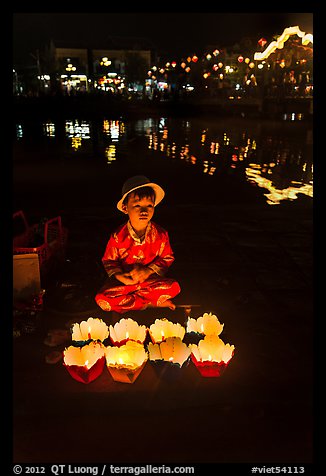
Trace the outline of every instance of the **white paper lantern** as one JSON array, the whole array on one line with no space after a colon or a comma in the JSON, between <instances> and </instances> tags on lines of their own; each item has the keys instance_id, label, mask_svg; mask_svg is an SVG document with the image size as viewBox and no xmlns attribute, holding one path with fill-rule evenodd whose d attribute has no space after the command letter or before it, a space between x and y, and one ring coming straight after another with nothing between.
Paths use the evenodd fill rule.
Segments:
<instances>
[{"instance_id":1,"label":"white paper lantern","mask_svg":"<svg viewBox=\"0 0 326 476\"><path fill-rule=\"evenodd\" d=\"M85 321L78 323L73 324L71 332L72 332L72 340L78 342L85 342L91 340L97 340L103 342L109 335L109 329L106 323L102 319L90 317Z\"/></svg>"},{"instance_id":2,"label":"white paper lantern","mask_svg":"<svg viewBox=\"0 0 326 476\"><path fill-rule=\"evenodd\" d=\"M154 323L149 327L149 332L151 339L153 343L158 343L170 337L178 337L182 340L185 334L185 328L179 323L174 323L164 318L161 319L156 319Z\"/></svg>"},{"instance_id":3,"label":"white paper lantern","mask_svg":"<svg viewBox=\"0 0 326 476\"><path fill-rule=\"evenodd\" d=\"M111 324L109 327L110 334L110 338L114 345L118 345L125 344L129 340L135 341L143 344L146 338L147 332L147 327L144 325L139 325L137 322L130 318L123 318L113 326Z\"/></svg>"}]
</instances>

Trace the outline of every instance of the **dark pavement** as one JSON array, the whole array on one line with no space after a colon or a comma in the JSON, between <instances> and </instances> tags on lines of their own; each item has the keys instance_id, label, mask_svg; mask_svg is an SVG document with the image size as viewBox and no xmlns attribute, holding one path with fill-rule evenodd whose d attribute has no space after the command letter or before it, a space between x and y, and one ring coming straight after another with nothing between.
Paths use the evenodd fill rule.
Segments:
<instances>
[{"instance_id":1,"label":"dark pavement","mask_svg":"<svg viewBox=\"0 0 326 476\"><path fill-rule=\"evenodd\" d=\"M205 312L213 312L225 326L220 338L235 346L235 354L224 374L218 378L203 378L191 361L181 372L180 378L172 382L159 378L149 361L134 384L115 383L105 367L99 378L87 385L74 381L60 361L50 366L45 357L54 350L63 350L70 342L51 348L44 343L48 330L55 328L67 329L71 323L94 317L103 318L108 325L118 320L95 306L93 296L104 277L100 261L108 235L123 218L115 208L126 171L113 176L109 187L87 187L62 188L55 197L55 180L50 178L38 199L35 190L27 195L22 170L16 170L15 208L25 203L25 210L33 217L59 213L69 231L66 261L45 287L44 310L35 316L36 330L13 339L13 462L47 463L159 463L164 464L219 463L304 464L313 462L313 344L314 322L313 310L312 201L305 197L275 206L266 205L259 191L245 193L240 188L236 198L225 183L207 187L210 177L199 179L189 173L182 183L177 174L163 174L160 182L167 190L166 201L156 209L154 219L168 230L176 258L169 275L179 280L182 291L174 302L200 304L192 310L191 316L197 318ZM176 310L154 309L126 315L149 326L157 318L165 317L185 325L185 315L182 307ZM146 173L153 180L159 180L154 168ZM85 171L85 183L91 179ZM195 193L187 195L189 189Z\"/></svg>"}]
</instances>

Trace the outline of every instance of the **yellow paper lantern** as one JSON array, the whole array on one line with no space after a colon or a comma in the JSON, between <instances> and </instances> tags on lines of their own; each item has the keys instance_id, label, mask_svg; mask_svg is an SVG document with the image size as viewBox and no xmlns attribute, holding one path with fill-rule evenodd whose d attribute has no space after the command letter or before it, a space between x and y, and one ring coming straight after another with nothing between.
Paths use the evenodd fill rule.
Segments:
<instances>
[{"instance_id":1,"label":"yellow paper lantern","mask_svg":"<svg viewBox=\"0 0 326 476\"><path fill-rule=\"evenodd\" d=\"M111 325L109 326L110 338L114 345L123 345L129 340L135 341L143 344L146 338L147 332L147 327L144 325L139 325L137 322L130 318L123 318L113 326Z\"/></svg>"},{"instance_id":2,"label":"yellow paper lantern","mask_svg":"<svg viewBox=\"0 0 326 476\"><path fill-rule=\"evenodd\" d=\"M123 345L119 347L115 346L110 346L106 347L105 351L106 363L108 370L115 381L127 383L133 383L139 375L148 360L148 355L142 343L129 340Z\"/></svg>"},{"instance_id":3,"label":"yellow paper lantern","mask_svg":"<svg viewBox=\"0 0 326 476\"><path fill-rule=\"evenodd\" d=\"M102 319L89 317L87 321L83 321L80 323L74 323L71 330L72 334L72 340L78 342L86 342L90 340L97 340L103 342L109 335L109 329L106 323Z\"/></svg>"},{"instance_id":4,"label":"yellow paper lantern","mask_svg":"<svg viewBox=\"0 0 326 476\"><path fill-rule=\"evenodd\" d=\"M94 341L81 347L77 347L72 345L66 348L63 352L63 364L74 379L83 383L87 384L94 380L102 373L105 362L105 346L100 342L94 342Z\"/></svg>"},{"instance_id":5,"label":"yellow paper lantern","mask_svg":"<svg viewBox=\"0 0 326 476\"><path fill-rule=\"evenodd\" d=\"M165 318L160 319L156 319L154 323L149 327L149 332L151 339L154 344L162 341L169 337L178 337L182 340L185 334L185 329L182 325L178 323L173 323Z\"/></svg>"}]
</instances>

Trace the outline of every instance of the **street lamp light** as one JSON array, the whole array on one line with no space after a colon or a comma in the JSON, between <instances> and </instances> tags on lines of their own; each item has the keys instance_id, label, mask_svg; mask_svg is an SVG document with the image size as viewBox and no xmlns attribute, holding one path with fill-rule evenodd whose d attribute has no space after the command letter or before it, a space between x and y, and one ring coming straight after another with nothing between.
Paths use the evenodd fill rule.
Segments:
<instances>
[{"instance_id":1,"label":"street lamp light","mask_svg":"<svg viewBox=\"0 0 326 476\"><path fill-rule=\"evenodd\" d=\"M67 68L66 66L66 70L67 72L76 71L76 67L71 64L73 63L68 63Z\"/></svg>"},{"instance_id":2,"label":"street lamp light","mask_svg":"<svg viewBox=\"0 0 326 476\"><path fill-rule=\"evenodd\" d=\"M66 68L65 68L68 74L68 78L66 84L67 90L67 94L68 92L69 96L72 88L71 81L71 73L76 71L76 67L70 62L70 58L67 58L67 64Z\"/></svg>"},{"instance_id":3,"label":"street lamp light","mask_svg":"<svg viewBox=\"0 0 326 476\"><path fill-rule=\"evenodd\" d=\"M107 57L103 57L100 63L101 66L106 66L106 67L111 65L112 62Z\"/></svg>"}]
</instances>

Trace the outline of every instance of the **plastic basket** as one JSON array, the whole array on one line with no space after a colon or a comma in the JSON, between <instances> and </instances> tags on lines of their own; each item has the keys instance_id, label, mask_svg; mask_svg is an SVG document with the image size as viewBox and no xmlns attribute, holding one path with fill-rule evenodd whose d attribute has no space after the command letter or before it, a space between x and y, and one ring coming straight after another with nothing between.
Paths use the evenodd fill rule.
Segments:
<instances>
[{"instance_id":1,"label":"plastic basket","mask_svg":"<svg viewBox=\"0 0 326 476\"><path fill-rule=\"evenodd\" d=\"M14 213L13 217L15 226L14 228L19 229L19 233L14 236L13 241L13 255L32 253L37 253L39 260L40 270L42 274L46 273L49 267L50 262L55 258L57 260L64 259L67 239L67 230L62 225L62 221L60 216L55 217L45 221L43 225L41 236L39 234L37 242L37 236L40 229L40 224L29 225L27 220L23 211L20 210ZM40 237L42 242L40 244Z\"/></svg>"}]
</instances>

